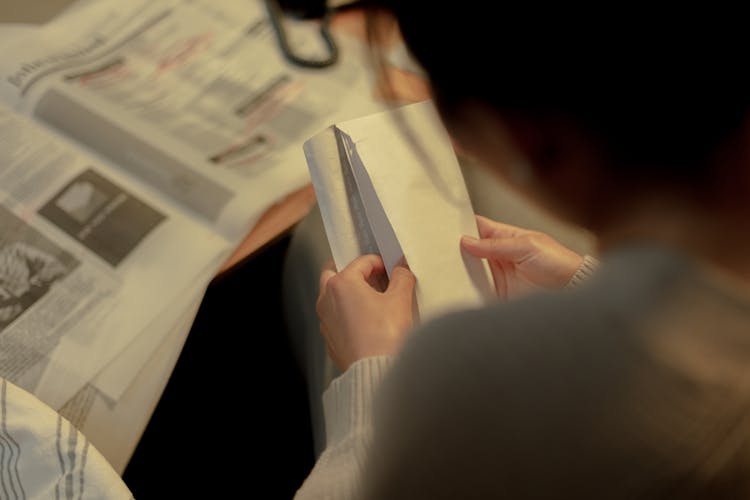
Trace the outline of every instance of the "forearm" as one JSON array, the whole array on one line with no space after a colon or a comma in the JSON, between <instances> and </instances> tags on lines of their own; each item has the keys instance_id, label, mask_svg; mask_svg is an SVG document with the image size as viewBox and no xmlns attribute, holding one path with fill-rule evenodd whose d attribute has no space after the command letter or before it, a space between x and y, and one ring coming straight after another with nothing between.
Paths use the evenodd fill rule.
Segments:
<instances>
[{"instance_id":1,"label":"forearm","mask_svg":"<svg viewBox=\"0 0 750 500\"><path fill-rule=\"evenodd\" d=\"M371 443L373 431L372 418L372 407L375 393L392 362L392 357L386 356L364 358L352 364L346 372L333 381L323 396L327 445L310 474L295 496L299 500L324 498L329 499L347 499L356 498L361 484L365 459Z\"/></svg>"}]
</instances>

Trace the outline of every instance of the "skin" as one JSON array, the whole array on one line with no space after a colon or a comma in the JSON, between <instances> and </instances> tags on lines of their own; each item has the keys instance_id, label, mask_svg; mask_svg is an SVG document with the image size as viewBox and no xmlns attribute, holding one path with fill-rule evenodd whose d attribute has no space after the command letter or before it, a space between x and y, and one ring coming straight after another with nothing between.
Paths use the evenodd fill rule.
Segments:
<instances>
[{"instance_id":1,"label":"skin","mask_svg":"<svg viewBox=\"0 0 750 500\"><path fill-rule=\"evenodd\" d=\"M412 326L412 308L415 277L406 267L398 266L393 270L387 289L381 292L377 288L376 281L386 273L382 259L376 255L365 255L356 259L340 272L336 272L332 261L325 265L320 277L320 294L316 307L320 322L321 332L326 341L328 354L340 369L345 370L355 361L364 357L393 354L397 352L405 339L406 333Z\"/></svg>"},{"instance_id":2,"label":"skin","mask_svg":"<svg viewBox=\"0 0 750 500\"><path fill-rule=\"evenodd\" d=\"M608 160L600 152L592 139L564 119L537 122L517 117L503 117L479 103L467 102L458 116L443 119L449 132L461 151L491 170L539 205L572 223L586 227L598 237L600 251L604 252L629 243L646 241L679 249L705 265L743 282L750 289L750 233L746 230L750 212L750 126L745 127L727 141L723 149L717 153L711 183L701 186L699 193L683 188L645 183L638 189L620 189L607 168ZM399 269L388 290L379 292L369 284L373 277L384 272L379 257L370 255L358 258L338 274L331 266L323 270L317 308L329 352L339 368L344 370L363 357L398 353L412 325L412 300L414 277L406 268ZM489 260L499 298L511 299L537 288L555 289L564 286L581 264L582 258L547 235L477 217L480 239L465 237L459 242L471 255ZM510 166L520 160L530 165L530 175L519 178Z\"/></svg>"},{"instance_id":3,"label":"skin","mask_svg":"<svg viewBox=\"0 0 750 500\"><path fill-rule=\"evenodd\" d=\"M480 239L464 236L461 241L461 246L474 256L488 260L494 280L497 296L502 299L512 299L539 288L556 289L564 287L583 262L583 257L565 247L548 235L540 232L525 229L495 221L482 216L476 216Z\"/></svg>"}]
</instances>

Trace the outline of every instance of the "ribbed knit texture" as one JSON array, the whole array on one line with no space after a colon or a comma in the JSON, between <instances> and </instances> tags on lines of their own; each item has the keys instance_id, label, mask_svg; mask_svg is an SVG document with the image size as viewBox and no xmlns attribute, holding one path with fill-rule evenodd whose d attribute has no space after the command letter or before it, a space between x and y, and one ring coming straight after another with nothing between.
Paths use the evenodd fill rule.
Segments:
<instances>
[{"instance_id":1,"label":"ribbed knit texture","mask_svg":"<svg viewBox=\"0 0 750 500\"><path fill-rule=\"evenodd\" d=\"M585 255L581 265L565 286L565 288L575 288L591 277L595 272L599 266L599 261L595 258L589 255Z\"/></svg>"},{"instance_id":2,"label":"ribbed knit texture","mask_svg":"<svg viewBox=\"0 0 750 500\"><path fill-rule=\"evenodd\" d=\"M327 445L310 475L295 496L296 499L354 498L358 496L358 490L365 457L372 440L372 406L375 393L393 361L391 356L376 356L362 359L351 365L347 371L333 381L323 395ZM335 477L329 477L335 472Z\"/></svg>"}]
</instances>

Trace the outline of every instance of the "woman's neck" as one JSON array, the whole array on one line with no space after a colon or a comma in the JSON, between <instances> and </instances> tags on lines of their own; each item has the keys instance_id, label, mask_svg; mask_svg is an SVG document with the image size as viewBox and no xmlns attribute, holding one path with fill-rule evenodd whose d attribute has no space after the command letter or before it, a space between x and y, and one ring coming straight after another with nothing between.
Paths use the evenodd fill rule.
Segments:
<instances>
[{"instance_id":1,"label":"woman's neck","mask_svg":"<svg viewBox=\"0 0 750 500\"><path fill-rule=\"evenodd\" d=\"M714 266L750 284L750 210L724 206L720 203L703 205L692 202L683 197L660 195L639 198L631 203L621 204L621 209L600 219L597 232L600 251L607 251L629 243L652 242L676 248L698 259Z\"/></svg>"}]
</instances>

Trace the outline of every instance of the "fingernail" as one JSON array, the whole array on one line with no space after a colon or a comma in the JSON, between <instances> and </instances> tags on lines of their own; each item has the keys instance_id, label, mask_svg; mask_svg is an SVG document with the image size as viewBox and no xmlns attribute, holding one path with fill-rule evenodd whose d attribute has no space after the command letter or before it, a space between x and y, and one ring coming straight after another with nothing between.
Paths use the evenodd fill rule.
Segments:
<instances>
[{"instance_id":1,"label":"fingernail","mask_svg":"<svg viewBox=\"0 0 750 500\"><path fill-rule=\"evenodd\" d=\"M462 242L470 243L474 243L478 242L478 239L471 236L465 235L463 236L462 237Z\"/></svg>"}]
</instances>

